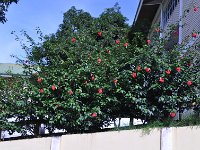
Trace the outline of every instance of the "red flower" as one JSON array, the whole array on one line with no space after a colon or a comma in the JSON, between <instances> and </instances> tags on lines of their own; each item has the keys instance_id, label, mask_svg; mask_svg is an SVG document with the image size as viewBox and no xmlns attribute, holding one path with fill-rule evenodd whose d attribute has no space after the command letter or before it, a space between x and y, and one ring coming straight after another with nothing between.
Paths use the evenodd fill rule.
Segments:
<instances>
[{"instance_id":1,"label":"red flower","mask_svg":"<svg viewBox=\"0 0 200 150\"><path fill-rule=\"evenodd\" d=\"M166 74L169 74L167 75L171 74L171 70L166 70Z\"/></svg>"},{"instance_id":2,"label":"red flower","mask_svg":"<svg viewBox=\"0 0 200 150\"><path fill-rule=\"evenodd\" d=\"M101 94L103 93L103 89L101 87L99 90L98 88L98 93Z\"/></svg>"},{"instance_id":3,"label":"red flower","mask_svg":"<svg viewBox=\"0 0 200 150\"><path fill-rule=\"evenodd\" d=\"M76 39L74 38L72 38L71 42L72 40L72 43L76 42Z\"/></svg>"},{"instance_id":4,"label":"red flower","mask_svg":"<svg viewBox=\"0 0 200 150\"><path fill-rule=\"evenodd\" d=\"M53 91L56 90L56 86L52 85L54 86L51 87Z\"/></svg>"},{"instance_id":5,"label":"red flower","mask_svg":"<svg viewBox=\"0 0 200 150\"><path fill-rule=\"evenodd\" d=\"M128 43L124 43L124 47L126 47L127 49Z\"/></svg>"},{"instance_id":6,"label":"red flower","mask_svg":"<svg viewBox=\"0 0 200 150\"><path fill-rule=\"evenodd\" d=\"M118 80L116 79L114 79L113 83L114 81L114 84L117 84Z\"/></svg>"},{"instance_id":7,"label":"red flower","mask_svg":"<svg viewBox=\"0 0 200 150\"><path fill-rule=\"evenodd\" d=\"M93 76L91 76L91 80L94 81L95 79L95 77Z\"/></svg>"},{"instance_id":8,"label":"red flower","mask_svg":"<svg viewBox=\"0 0 200 150\"><path fill-rule=\"evenodd\" d=\"M195 13L198 9L197 6L194 6L193 10L194 10Z\"/></svg>"},{"instance_id":9,"label":"red flower","mask_svg":"<svg viewBox=\"0 0 200 150\"><path fill-rule=\"evenodd\" d=\"M188 86L191 86L192 85L192 81L189 80L187 83Z\"/></svg>"},{"instance_id":10,"label":"red flower","mask_svg":"<svg viewBox=\"0 0 200 150\"><path fill-rule=\"evenodd\" d=\"M107 53L110 53L110 50L106 50Z\"/></svg>"},{"instance_id":11,"label":"red flower","mask_svg":"<svg viewBox=\"0 0 200 150\"><path fill-rule=\"evenodd\" d=\"M190 67L191 65L192 64L188 63L187 66Z\"/></svg>"},{"instance_id":12,"label":"red flower","mask_svg":"<svg viewBox=\"0 0 200 150\"><path fill-rule=\"evenodd\" d=\"M90 115L93 117L97 117L97 113L95 112Z\"/></svg>"},{"instance_id":13,"label":"red flower","mask_svg":"<svg viewBox=\"0 0 200 150\"><path fill-rule=\"evenodd\" d=\"M160 83L164 83L164 78L160 77L159 81Z\"/></svg>"},{"instance_id":14,"label":"red flower","mask_svg":"<svg viewBox=\"0 0 200 150\"><path fill-rule=\"evenodd\" d=\"M151 42L151 40L148 39L147 42L148 46Z\"/></svg>"},{"instance_id":15,"label":"red flower","mask_svg":"<svg viewBox=\"0 0 200 150\"><path fill-rule=\"evenodd\" d=\"M102 32L99 31L98 34L98 36L102 36Z\"/></svg>"},{"instance_id":16,"label":"red flower","mask_svg":"<svg viewBox=\"0 0 200 150\"><path fill-rule=\"evenodd\" d=\"M192 33L192 37L195 38L197 37L197 34L196 33Z\"/></svg>"},{"instance_id":17,"label":"red flower","mask_svg":"<svg viewBox=\"0 0 200 150\"><path fill-rule=\"evenodd\" d=\"M39 83L43 82L42 81L42 78L38 78L37 81Z\"/></svg>"},{"instance_id":18,"label":"red flower","mask_svg":"<svg viewBox=\"0 0 200 150\"><path fill-rule=\"evenodd\" d=\"M133 79L134 78L138 77L137 76L137 75L134 71L132 74Z\"/></svg>"},{"instance_id":19,"label":"red flower","mask_svg":"<svg viewBox=\"0 0 200 150\"><path fill-rule=\"evenodd\" d=\"M176 114L175 112L170 112L170 117L173 118L177 115Z\"/></svg>"},{"instance_id":20,"label":"red flower","mask_svg":"<svg viewBox=\"0 0 200 150\"><path fill-rule=\"evenodd\" d=\"M150 68L146 68L145 70L148 74L151 70Z\"/></svg>"},{"instance_id":21,"label":"red flower","mask_svg":"<svg viewBox=\"0 0 200 150\"><path fill-rule=\"evenodd\" d=\"M176 68L177 72L181 73L179 72L181 72L181 68L179 67Z\"/></svg>"},{"instance_id":22,"label":"red flower","mask_svg":"<svg viewBox=\"0 0 200 150\"><path fill-rule=\"evenodd\" d=\"M120 40L116 40L116 44L120 45L118 44L120 44Z\"/></svg>"},{"instance_id":23,"label":"red flower","mask_svg":"<svg viewBox=\"0 0 200 150\"><path fill-rule=\"evenodd\" d=\"M141 67L139 65L137 68L138 71L141 71Z\"/></svg>"},{"instance_id":24,"label":"red flower","mask_svg":"<svg viewBox=\"0 0 200 150\"><path fill-rule=\"evenodd\" d=\"M74 93L72 92L74 91L70 90L67 92L71 95Z\"/></svg>"},{"instance_id":25,"label":"red flower","mask_svg":"<svg viewBox=\"0 0 200 150\"><path fill-rule=\"evenodd\" d=\"M42 89L40 89L40 93L44 93L44 90Z\"/></svg>"},{"instance_id":26,"label":"red flower","mask_svg":"<svg viewBox=\"0 0 200 150\"><path fill-rule=\"evenodd\" d=\"M102 60L100 58L97 60L99 64L100 62L101 64Z\"/></svg>"}]
</instances>

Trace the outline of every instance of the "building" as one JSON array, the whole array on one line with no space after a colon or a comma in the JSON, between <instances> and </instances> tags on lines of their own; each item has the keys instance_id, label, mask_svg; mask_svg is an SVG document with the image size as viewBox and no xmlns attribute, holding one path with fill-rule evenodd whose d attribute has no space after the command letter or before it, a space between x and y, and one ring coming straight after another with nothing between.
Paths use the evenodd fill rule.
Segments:
<instances>
[{"instance_id":1,"label":"building","mask_svg":"<svg viewBox=\"0 0 200 150\"><path fill-rule=\"evenodd\" d=\"M0 76L3 77L11 77L13 75L23 75L23 73L24 69L23 69L22 65L15 64L5 63L0 63Z\"/></svg>"},{"instance_id":2,"label":"building","mask_svg":"<svg viewBox=\"0 0 200 150\"><path fill-rule=\"evenodd\" d=\"M134 21L134 25L136 25L145 20L147 20L152 25L148 27L149 31L156 23L160 26L160 30L164 31L159 36L164 37L166 32L170 25L174 24L177 28L177 33L176 31L178 38L177 43L181 44L183 42L190 45L200 41L199 35L200 29L200 0L140 0L140 1L136 14ZM192 33L193 33L197 34L192 37Z\"/></svg>"}]
</instances>

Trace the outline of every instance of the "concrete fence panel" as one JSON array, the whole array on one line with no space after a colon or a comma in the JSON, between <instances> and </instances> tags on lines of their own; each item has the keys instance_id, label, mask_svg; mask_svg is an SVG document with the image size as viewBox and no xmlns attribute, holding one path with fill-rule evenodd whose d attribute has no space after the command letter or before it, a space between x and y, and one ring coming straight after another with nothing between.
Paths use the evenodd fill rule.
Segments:
<instances>
[{"instance_id":1,"label":"concrete fence panel","mask_svg":"<svg viewBox=\"0 0 200 150\"><path fill-rule=\"evenodd\" d=\"M115 132L117 131L111 132L95 133L91 134L87 134L69 135L62 136L61 143L61 150L124 150L122 149L129 150L135 150L133 149L142 150L160 150L160 130L156 129L148 133L143 131L144 130L130 130Z\"/></svg>"},{"instance_id":2,"label":"concrete fence panel","mask_svg":"<svg viewBox=\"0 0 200 150\"><path fill-rule=\"evenodd\" d=\"M52 141L50 137L48 138L41 138L27 139L11 141L0 142L0 150L50 150L51 146L51 141Z\"/></svg>"},{"instance_id":3,"label":"concrete fence panel","mask_svg":"<svg viewBox=\"0 0 200 150\"><path fill-rule=\"evenodd\" d=\"M173 128L173 148L174 146L173 150L200 150L200 127L180 127L178 128Z\"/></svg>"}]
</instances>

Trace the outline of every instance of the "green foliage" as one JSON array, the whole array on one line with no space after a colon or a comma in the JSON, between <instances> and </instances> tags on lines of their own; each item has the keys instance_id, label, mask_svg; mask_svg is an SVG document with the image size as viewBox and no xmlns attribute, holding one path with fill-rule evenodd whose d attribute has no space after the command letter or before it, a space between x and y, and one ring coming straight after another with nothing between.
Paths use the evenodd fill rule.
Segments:
<instances>
[{"instance_id":1,"label":"green foliage","mask_svg":"<svg viewBox=\"0 0 200 150\"><path fill-rule=\"evenodd\" d=\"M40 43L35 42L27 33L23 31L23 35L27 38L30 46L22 45L27 55L27 60L18 59L18 63L22 63L28 78L21 78L11 87L7 87L5 82L2 86L13 89L12 96L5 97L7 102L12 101L13 108L6 104L8 109L7 113L12 112L10 116L5 115L1 118L17 117L15 126L23 130L29 130L38 135L38 128L43 122L51 134L56 129L65 129L66 133L89 132L97 131L108 125L118 117L126 117L142 119L144 123L150 123L153 121L163 121L170 120L170 112L181 112L185 109L195 109L199 112L199 102L197 89L199 84L199 67L193 60L195 53L188 48L188 53L184 53L182 44L175 46L169 50L165 50L166 39L157 38L160 31L156 31L156 36L147 42L141 33L135 32L132 40L128 39L128 33L132 29L125 23L126 19L121 13L117 4L112 8L106 9L97 19L82 10L76 10L75 6L64 14L63 22L59 27L58 31L54 34L44 36L38 27L36 30L41 41ZM4 101L4 96L0 101Z\"/></svg>"},{"instance_id":2,"label":"green foliage","mask_svg":"<svg viewBox=\"0 0 200 150\"><path fill-rule=\"evenodd\" d=\"M15 3L16 3L20 0L0 0L0 21L1 23L5 23L7 21L5 16L5 12L7 11L9 5L14 2Z\"/></svg>"}]
</instances>

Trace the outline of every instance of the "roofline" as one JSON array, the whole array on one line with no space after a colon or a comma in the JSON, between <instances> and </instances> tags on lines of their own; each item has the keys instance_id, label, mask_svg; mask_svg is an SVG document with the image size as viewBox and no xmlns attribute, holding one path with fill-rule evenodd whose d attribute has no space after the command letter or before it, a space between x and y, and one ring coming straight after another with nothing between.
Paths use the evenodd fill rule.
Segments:
<instances>
[{"instance_id":1,"label":"roofline","mask_svg":"<svg viewBox=\"0 0 200 150\"><path fill-rule=\"evenodd\" d=\"M140 0L136 13L134 20L133 25L134 26L138 17L140 11L144 0Z\"/></svg>"}]
</instances>

